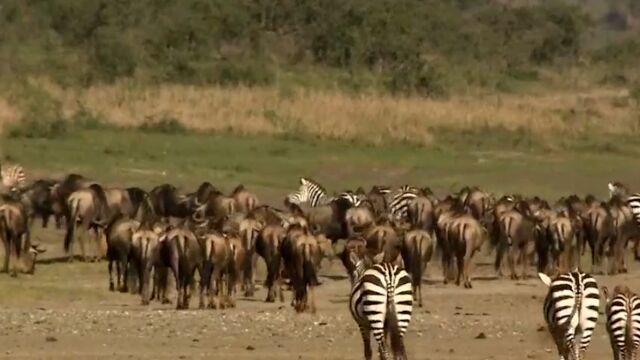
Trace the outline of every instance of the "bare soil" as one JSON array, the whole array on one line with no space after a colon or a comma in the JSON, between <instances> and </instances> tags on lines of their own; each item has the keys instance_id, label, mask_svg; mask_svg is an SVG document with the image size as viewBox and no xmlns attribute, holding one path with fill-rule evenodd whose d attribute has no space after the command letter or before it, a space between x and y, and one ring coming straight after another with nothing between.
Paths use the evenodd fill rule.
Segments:
<instances>
[{"instance_id":1,"label":"bare soil","mask_svg":"<svg viewBox=\"0 0 640 360\"><path fill-rule=\"evenodd\" d=\"M265 291L261 288L254 298L238 298L236 308L221 310L196 310L197 299L191 299L192 310L176 311L173 306L154 303L147 307L141 306L137 295L108 292L107 262L88 264L76 262L57 261L62 246L60 237L50 237L48 254L33 276L23 275L16 279L0 274L0 357L10 359L192 359L203 358L228 359L363 359L363 351L359 332L348 311L349 282L339 261L325 262L321 271L322 284L316 291L318 314L296 314L289 305L290 293L286 294L286 303L264 303ZM466 290L453 285L443 286L438 265L429 268L424 279L424 308L414 308L414 316L405 341L410 359L452 360L465 359L557 359L553 343L544 326L542 315L542 303L546 290L531 270L529 280L515 281L494 278L489 256L478 256L473 290ZM602 316L586 359L612 358ZM640 278L637 265L632 263L632 272L626 275L597 277L600 284L610 286L622 283L640 289Z\"/></svg>"}]
</instances>

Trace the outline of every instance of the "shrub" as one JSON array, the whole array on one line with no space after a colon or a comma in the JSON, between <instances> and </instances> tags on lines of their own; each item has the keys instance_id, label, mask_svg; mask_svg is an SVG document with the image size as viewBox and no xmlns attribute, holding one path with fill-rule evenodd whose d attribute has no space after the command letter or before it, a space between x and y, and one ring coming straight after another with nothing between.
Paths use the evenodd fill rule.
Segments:
<instances>
[{"instance_id":1,"label":"shrub","mask_svg":"<svg viewBox=\"0 0 640 360\"><path fill-rule=\"evenodd\" d=\"M142 124L138 126L138 130L145 132L153 133L174 134L183 134L188 132L188 128L180 122L180 120L170 116L163 115L158 119L151 118L147 118Z\"/></svg>"},{"instance_id":2,"label":"shrub","mask_svg":"<svg viewBox=\"0 0 640 360\"><path fill-rule=\"evenodd\" d=\"M62 106L60 102L53 98L45 91L26 82L18 91L17 98L19 99L18 103L21 109L22 115L19 120L8 125L7 136L14 138L37 138L52 139L62 137L68 133L69 129L69 125L62 113Z\"/></svg>"}]
</instances>

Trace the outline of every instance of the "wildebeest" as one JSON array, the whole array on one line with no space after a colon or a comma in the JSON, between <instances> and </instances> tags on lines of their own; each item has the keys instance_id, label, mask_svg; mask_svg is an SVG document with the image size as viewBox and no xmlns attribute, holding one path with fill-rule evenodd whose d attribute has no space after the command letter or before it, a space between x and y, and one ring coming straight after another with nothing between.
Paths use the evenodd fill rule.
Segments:
<instances>
[{"instance_id":1,"label":"wildebeest","mask_svg":"<svg viewBox=\"0 0 640 360\"><path fill-rule=\"evenodd\" d=\"M313 261L319 251L316 239L311 234L308 228L297 224L293 224L288 228L287 235L281 245L281 252L285 267L292 284L294 295L292 304L297 312L302 312L308 310L312 313L316 312L315 299L315 288L319 283L317 277L317 270Z\"/></svg>"},{"instance_id":2,"label":"wildebeest","mask_svg":"<svg viewBox=\"0 0 640 360\"><path fill-rule=\"evenodd\" d=\"M142 223L133 233L131 237L131 260L138 274L142 305L148 305L150 300L149 285L151 278L151 271L162 271L154 268L159 263L160 257L160 235L163 235L163 229L159 228L154 230L148 223Z\"/></svg>"},{"instance_id":3,"label":"wildebeest","mask_svg":"<svg viewBox=\"0 0 640 360\"><path fill-rule=\"evenodd\" d=\"M215 232L211 232L200 238L201 245L204 253L201 273L200 296L199 305L202 309L205 305L205 292L208 296L208 308L223 308L235 306L231 297L233 288L235 286L234 279L235 261L233 249L228 239L221 234Z\"/></svg>"},{"instance_id":4,"label":"wildebeest","mask_svg":"<svg viewBox=\"0 0 640 360\"><path fill-rule=\"evenodd\" d=\"M537 226L537 221L530 212L525 201L519 201L516 205L514 209L506 211L500 218L500 229L501 243L506 244L507 248L508 263L510 270L512 279L526 278L526 275L529 257L533 254L536 242L536 237L540 235L540 230ZM516 274L516 264L522 265L522 270L520 274Z\"/></svg>"},{"instance_id":5,"label":"wildebeest","mask_svg":"<svg viewBox=\"0 0 640 360\"><path fill-rule=\"evenodd\" d=\"M431 259L433 252L434 242L430 233L425 230L412 230L404 234L403 240L402 255L405 266L411 276L413 289L414 299L418 301L418 306L422 307L422 296L421 289L422 277L426 269L428 263Z\"/></svg>"},{"instance_id":6,"label":"wildebeest","mask_svg":"<svg viewBox=\"0 0 640 360\"><path fill-rule=\"evenodd\" d=\"M256 253L264 259L267 269L267 276L264 284L267 289L267 296L264 302L274 302L277 290L280 301L284 301L280 282L281 268L282 264L281 251L281 245L285 238L287 230L278 223L276 224L268 224L260 231L259 235L256 239Z\"/></svg>"},{"instance_id":7,"label":"wildebeest","mask_svg":"<svg viewBox=\"0 0 640 360\"><path fill-rule=\"evenodd\" d=\"M107 247L107 254L109 278L109 291L117 290L121 292L126 292L129 290L128 285L128 279L129 267L131 256L132 239L133 235L139 228L140 222L122 217L119 217L112 222L108 228L106 235ZM113 275L113 266L114 262L116 266L116 283L114 286ZM142 282L138 285L142 286Z\"/></svg>"},{"instance_id":8,"label":"wildebeest","mask_svg":"<svg viewBox=\"0 0 640 360\"><path fill-rule=\"evenodd\" d=\"M88 187L76 191L69 195L68 202L69 213L70 215L67 219L67 230L64 242L64 248L66 252L70 254L70 259L73 256L72 249L76 228L79 226L85 233L92 229L94 230L95 257L98 259L102 257L103 251L102 247L100 243L102 229L107 226L107 222L109 218L106 198L103 188L97 184L93 184ZM80 241L81 252L84 260L88 260L85 249L84 236L81 236Z\"/></svg>"},{"instance_id":9,"label":"wildebeest","mask_svg":"<svg viewBox=\"0 0 640 360\"><path fill-rule=\"evenodd\" d=\"M202 265L203 256L202 249L194 233L186 226L183 224L179 227L169 230L166 236L166 241L169 248L169 267L173 273L175 278L177 295L176 309L187 309L189 305L195 272Z\"/></svg>"},{"instance_id":10,"label":"wildebeest","mask_svg":"<svg viewBox=\"0 0 640 360\"><path fill-rule=\"evenodd\" d=\"M20 260L23 266L21 270L26 273L33 273L35 269L35 263L37 255L45 250L36 245L31 244L29 235L28 222L26 212L23 206L20 202L7 198L0 199L0 239L3 244L5 252L4 257L3 272L8 272L13 277L17 276Z\"/></svg>"},{"instance_id":11,"label":"wildebeest","mask_svg":"<svg viewBox=\"0 0 640 360\"><path fill-rule=\"evenodd\" d=\"M264 223L258 220L251 218L244 218L239 225L239 235L242 240L244 247L246 250L246 257L244 263L242 264L243 268L243 285L245 292L244 296L251 297L254 295L255 281L255 268L257 256L256 251L256 243L261 231L264 227Z\"/></svg>"},{"instance_id":12,"label":"wildebeest","mask_svg":"<svg viewBox=\"0 0 640 360\"><path fill-rule=\"evenodd\" d=\"M56 228L60 229L63 215L62 213L55 213L51 190L56 183L54 180L44 179L36 181L27 188L21 195L21 200L27 211L29 223L33 223L36 217L42 218L42 227L47 228L50 217L54 214Z\"/></svg>"},{"instance_id":13,"label":"wildebeest","mask_svg":"<svg viewBox=\"0 0 640 360\"><path fill-rule=\"evenodd\" d=\"M232 191L231 196L235 202L235 207L236 211L248 213L257 207L259 203L257 196L249 191L242 184L239 185Z\"/></svg>"}]
</instances>

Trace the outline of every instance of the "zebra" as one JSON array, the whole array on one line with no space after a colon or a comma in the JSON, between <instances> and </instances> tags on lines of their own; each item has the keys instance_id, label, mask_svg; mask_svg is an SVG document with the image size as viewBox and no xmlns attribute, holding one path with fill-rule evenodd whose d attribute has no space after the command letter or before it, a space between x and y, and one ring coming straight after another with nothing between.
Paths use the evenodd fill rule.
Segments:
<instances>
[{"instance_id":1,"label":"zebra","mask_svg":"<svg viewBox=\"0 0 640 360\"><path fill-rule=\"evenodd\" d=\"M12 192L25 188L27 179L26 174L24 168L20 165L15 164L13 165L2 165L0 168L0 176L2 184L5 188Z\"/></svg>"},{"instance_id":2,"label":"zebra","mask_svg":"<svg viewBox=\"0 0 640 360\"><path fill-rule=\"evenodd\" d=\"M596 280L590 275L577 270L560 274L553 280L544 273L537 274L542 282L549 287L548 293L545 299L543 308L544 316L551 334L556 344L561 360L575 359L579 360L583 358L584 353L588 347L599 316L600 294ZM579 345L576 344L579 338Z\"/></svg>"},{"instance_id":3,"label":"zebra","mask_svg":"<svg viewBox=\"0 0 640 360\"><path fill-rule=\"evenodd\" d=\"M363 200L363 196L356 194L351 191L345 191L338 195L338 198L341 198L347 200L352 206L357 207L361 204Z\"/></svg>"},{"instance_id":4,"label":"zebra","mask_svg":"<svg viewBox=\"0 0 640 360\"><path fill-rule=\"evenodd\" d=\"M607 302L606 309L607 323L607 327L615 360L626 360L635 359L638 348L640 345L640 298L626 286L616 286L610 299L607 287L603 287L603 291Z\"/></svg>"},{"instance_id":5,"label":"zebra","mask_svg":"<svg viewBox=\"0 0 640 360\"><path fill-rule=\"evenodd\" d=\"M337 198L346 199L353 206L358 206L362 200L360 196L350 191L346 191L335 197L328 196L328 195L324 187L317 182L309 178L303 178L300 178L301 185L298 191L287 196L287 200L291 203L299 205L307 202L311 207L315 207L329 204L331 202Z\"/></svg>"},{"instance_id":6,"label":"zebra","mask_svg":"<svg viewBox=\"0 0 640 360\"><path fill-rule=\"evenodd\" d=\"M403 185L393 197L389 205L389 211L392 217L397 220L407 219L408 215L408 211L409 203L419 195L419 189L408 185Z\"/></svg>"},{"instance_id":7,"label":"zebra","mask_svg":"<svg viewBox=\"0 0 640 360\"><path fill-rule=\"evenodd\" d=\"M360 330L363 339L365 359L369 360L372 356L370 337L372 331L377 344L381 359L387 359L389 355L386 342L386 338L390 336L391 350L395 359L406 359L406 352L403 341L403 337L407 330L411 319L413 302L413 293L410 275L403 269L390 263L382 263L365 270L362 259L356 266L355 274L351 277L357 279L354 284L350 296L350 311Z\"/></svg>"},{"instance_id":8,"label":"zebra","mask_svg":"<svg viewBox=\"0 0 640 360\"><path fill-rule=\"evenodd\" d=\"M623 184L619 182L608 183L608 187L610 194L611 199L616 196L621 198L631 210L634 219L637 226L640 227L640 193L630 193L629 189Z\"/></svg>"}]
</instances>

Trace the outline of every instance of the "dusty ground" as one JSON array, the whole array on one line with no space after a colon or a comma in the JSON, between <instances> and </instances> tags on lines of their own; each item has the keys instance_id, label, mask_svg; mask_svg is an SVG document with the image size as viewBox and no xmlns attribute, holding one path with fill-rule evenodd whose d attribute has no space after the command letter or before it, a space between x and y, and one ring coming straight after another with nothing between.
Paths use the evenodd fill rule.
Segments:
<instances>
[{"instance_id":1,"label":"dusty ground","mask_svg":"<svg viewBox=\"0 0 640 360\"><path fill-rule=\"evenodd\" d=\"M359 334L347 308L348 282L339 261L324 264L321 288L317 291L319 313L296 315L287 303L266 304L262 302L265 292L261 288L254 299L239 298L235 309L175 311L171 306L154 303L148 307L140 306L138 296L108 292L107 263L92 264L54 262L39 264L36 275L13 278L0 274L0 321L0 357L15 359L91 359L98 358L121 359L189 359L194 358L241 359L362 359L362 346ZM515 282L493 278L488 259L480 258L473 290L466 290L453 286L442 286L438 268L430 268L425 279L425 308L416 308L406 342L410 358L438 360L477 359L556 359L554 346L543 325L541 310L545 289L536 278ZM602 317L587 358L612 358ZM598 277L601 285L627 284L636 289L640 288L639 268L635 263L631 274L613 277ZM61 238L50 232L46 235L49 259L60 256ZM192 308L197 305L197 299L192 299Z\"/></svg>"}]
</instances>

